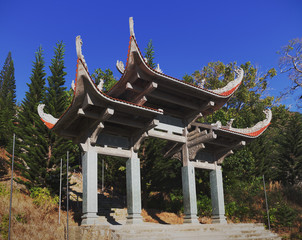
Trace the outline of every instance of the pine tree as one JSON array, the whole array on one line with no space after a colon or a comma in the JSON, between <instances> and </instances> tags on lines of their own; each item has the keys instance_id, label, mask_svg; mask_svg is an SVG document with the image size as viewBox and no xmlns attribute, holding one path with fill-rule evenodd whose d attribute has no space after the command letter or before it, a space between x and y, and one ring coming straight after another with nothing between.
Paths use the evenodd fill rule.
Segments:
<instances>
[{"instance_id":1,"label":"pine tree","mask_svg":"<svg viewBox=\"0 0 302 240\"><path fill-rule=\"evenodd\" d=\"M25 98L22 102L18 117L17 140L19 153L18 154L19 159L23 159L16 165L21 171L21 176L27 180L25 181L18 179L18 182L25 184L29 189L32 187L42 187L47 186L45 177L47 172L46 160L48 143L46 138L48 133L38 114L37 109L38 104L44 101L45 97L45 77L43 51L40 46L38 50L35 54L35 60L33 63L32 73L30 78L31 82L27 84L29 89L25 94Z\"/></svg>"},{"instance_id":2,"label":"pine tree","mask_svg":"<svg viewBox=\"0 0 302 240\"><path fill-rule=\"evenodd\" d=\"M147 62L148 64L151 68L155 68L156 66L155 62L154 61L154 49L152 41L152 39L149 40L151 41L149 41L146 49L145 50L145 56L143 57L147 58Z\"/></svg>"},{"instance_id":3,"label":"pine tree","mask_svg":"<svg viewBox=\"0 0 302 240\"><path fill-rule=\"evenodd\" d=\"M68 106L68 94L64 86L65 82L65 75L66 75L64 63L64 46L63 42L58 42L55 49L55 55L51 61L51 66L49 67L51 71L51 76L48 77L48 85L49 85L46 89L46 97L45 101L46 105L46 112L47 112L57 118L59 118L66 110ZM59 180L60 166L60 158L66 159L66 152L69 151L69 162L71 167L76 168L75 162L75 158L79 153L79 148L70 141L64 139L56 134L52 131L48 129L48 141L46 164L46 173L45 177L47 184L53 192L57 193L58 191Z\"/></svg>"},{"instance_id":4,"label":"pine tree","mask_svg":"<svg viewBox=\"0 0 302 240\"><path fill-rule=\"evenodd\" d=\"M14 66L11 54L11 52L9 52L4 64L2 71L0 73L0 146L6 147L13 141L11 141L14 130L14 125L13 123L15 118L16 112L16 94L15 92L16 86L14 74Z\"/></svg>"},{"instance_id":5,"label":"pine tree","mask_svg":"<svg viewBox=\"0 0 302 240\"><path fill-rule=\"evenodd\" d=\"M302 116L299 112L292 115L287 124L279 136L278 143L278 153L277 161L276 165L278 174L276 180L280 180L283 184L288 185L293 185L301 182L302 178Z\"/></svg>"}]
</instances>

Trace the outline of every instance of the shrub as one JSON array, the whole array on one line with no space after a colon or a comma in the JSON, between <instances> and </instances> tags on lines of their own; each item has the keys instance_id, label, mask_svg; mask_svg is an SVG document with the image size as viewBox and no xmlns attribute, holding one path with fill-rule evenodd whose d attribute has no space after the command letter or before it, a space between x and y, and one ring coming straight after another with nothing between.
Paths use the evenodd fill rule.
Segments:
<instances>
[{"instance_id":1,"label":"shrub","mask_svg":"<svg viewBox=\"0 0 302 240\"><path fill-rule=\"evenodd\" d=\"M179 194L176 192L170 192L169 195L170 201L166 202L165 207L166 211L170 212L179 213L183 212L183 196Z\"/></svg>"},{"instance_id":2,"label":"shrub","mask_svg":"<svg viewBox=\"0 0 302 240\"><path fill-rule=\"evenodd\" d=\"M9 195L10 192L7 190L6 186L0 183L0 196L4 196Z\"/></svg>"},{"instance_id":3,"label":"shrub","mask_svg":"<svg viewBox=\"0 0 302 240\"><path fill-rule=\"evenodd\" d=\"M33 188L31 188L30 191L31 192L30 197L34 199L33 202L36 206L40 207L44 207L47 209L53 208L54 206L58 204L59 200L59 198L58 196L52 197L49 190L47 188L35 187Z\"/></svg>"},{"instance_id":4,"label":"shrub","mask_svg":"<svg viewBox=\"0 0 302 240\"><path fill-rule=\"evenodd\" d=\"M27 223L27 218L26 213L19 213L14 215L16 220L18 220L16 221L23 224Z\"/></svg>"},{"instance_id":5,"label":"shrub","mask_svg":"<svg viewBox=\"0 0 302 240\"><path fill-rule=\"evenodd\" d=\"M7 239L8 238L8 234L9 220L9 216L8 214L4 214L2 217L0 225L0 233L3 239Z\"/></svg>"},{"instance_id":6,"label":"shrub","mask_svg":"<svg viewBox=\"0 0 302 240\"><path fill-rule=\"evenodd\" d=\"M208 196L201 194L199 194L197 198L197 202L198 216L205 216L210 217L212 213L211 200Z\"/></svg>"}]
</instances>

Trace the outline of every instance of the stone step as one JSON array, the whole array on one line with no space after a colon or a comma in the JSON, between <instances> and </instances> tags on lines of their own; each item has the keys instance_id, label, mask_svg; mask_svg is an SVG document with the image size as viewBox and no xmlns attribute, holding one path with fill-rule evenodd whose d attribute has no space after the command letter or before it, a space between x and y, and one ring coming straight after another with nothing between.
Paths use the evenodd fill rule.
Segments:
<instances>
[{"instance_id":1,"label":"stone step","mask_svg":"<svg viewBox=\"0 0 302 240\"><path fill-rule=\"evenodd\" d=\"M126 227L121 227L118 229L112 231L113 240L114 239L122 240L127 239L142 239L140 240L149 239L216 239L241 239L239 240L248 239L281 239L278 236L265 229L263 225L251 224L239 224L217 225L210 224L208 225L167 225L166 226L160 225L150 225L147 227L143 225L130 226Z\"/></svg>"},{"instance_id":2,"label":"stone step","mask_svg":"<svg viewBox=\"0 0 302 240\"><path fill-rule=\"evenodd\" d=\"M81 226L74 229L74 233L82 235L81 240L95 239L96 240L100 239L117 240L158 240L192 240L196 239L203 240L224 240L228 239L239 240L268 240L270 239L281 240L281 238L275 234L265 229L263 225L255 224L204 224L188 225L184 224L180 225L164 225L151 223L147 223L132 225L111 225L107 223L103 223L106 225L92 226ZM92 238L88 236L98 236ZM84 237L85 234L87 237Z\"/></svg>"},{"instance_id":3,"label":"stone step","mask_svg":"<svg viewBox=\"0 0 302 240\"><path fill-rule=\"evenodd\" d=\"M129 240L127 239L136 240L149 240L153 239L160 240L172 240L176 239L180 240L184 239L194 239L207 240L209 239L214 240L237 239L235 240L264 239L268 240L271 239L281 239L281 238L273 234L267 233L248 234L247 235L241 234L238 233L237 235L231 234L228 235L219 233L214 233L208 234L204 233L190 232L180 234L179 232L169 233L171 234L166 234L154 233L149 235L133 233L116 233L112 231L111 236L113 237L110 239L123 240Z\"/></svg>"},{"instance_id":4,"label":"stone step","mask_svg":"<svg viewBox=\"0 0 302 240\"><path fill-rule=\"evenodd\" d=\"M157 231L158 232L182 231L190 231L213 232L217 232L217 231L221 232L236 231L240 231L246 233L248 233L258 231L265 231L265 229L263 225L257 226L249 226L243 225L237 226L236 223L233 227L232 224L219 225L211 224L199 225L201 224L193 225L163 225L165 226L163 229L162 225L156 224L151 224L147 229L145 225L149 223L145 223L141 225L136 225L134 230L130 225L129 227L120 229L120 231L127 232L144 232L144 233Z\"/></svg>"}]
</instances>

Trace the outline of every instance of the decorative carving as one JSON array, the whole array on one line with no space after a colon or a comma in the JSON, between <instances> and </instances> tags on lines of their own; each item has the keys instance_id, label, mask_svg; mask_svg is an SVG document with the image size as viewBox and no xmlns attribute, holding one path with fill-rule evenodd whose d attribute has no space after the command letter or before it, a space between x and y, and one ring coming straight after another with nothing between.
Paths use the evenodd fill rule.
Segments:
<instances>
[{"instance_id":1,"label":"decorative carving","mask_svg":"<svg viewBox=\"0 0 302 240\"><path fill-rule=\"evenodd\" d=\"M51 114L46 114L44 111L45 104L39 104L37 110L38 108L38 113L41 118L45 124L49 127L49 125L55 125L59 119L58 118L54 118Z\"/></svg>"},{"instance_id":2,"label":"decorative carving","mask_svg":"<svg viewBox=\"0 0 302 240\"><path fill-rule=\"evenodd\" d=\"M219 121L215 122L217 123L213 123L210 125L214 128L218 129L222 127L222 123Z\"/></svg>"},{"instance_id":3,"label":"decorative carving","mask_svg":"<svg viewBox=\"0 0 302 240\"><path fill-rule=\"evenodd\" d=\"M163 73L163 72L160 68L159 64L158 63L155 69L157 72Z\"/></svg>"},{"instance_id":4,"label":"decorative carving","mask_svg":"<svg viewBox=\"0 0 302 240\"><path fill-rule=\"evenodd\" d=\"M117 70L122 74L124 74L125 69L124 65L122 61L117 60L116 65Z\"/></svg>"},{"instance_id":5,"label":"decorative carving","mask_svg":"<svg viewBox=\"0 0 302 240\"><path fill-rule=\"evenodd\" d=\"M235 89L241 82L243 78L244 72L242 68L239 68L235 70L235 74L237 74L237 78L236 78L232 81L228 83L225 87L213 90L210 90L213 92L217 94L224 95L228 95L232 93Z\"/></svg>"},{"instance_id":6,"label":"decorative carving","mask_svg":"<svg viewBox=\"0 0 302 240\"><path fill-rule=\"evenodd\" d=\"M202 88L204 88L205 82L206 84L206 79L202 79L201 82L200 81L197 85Z\"/></svg>"},{"instance_id":7,"label":"decorative carving","mask_svg":"<svg viewBox=\"0 0 302 240\"><path fill-rule=\"evenodd\" d=\"M263 111L265 113L266 117L267 118L262 121L258 122L255 126L248 128L234 128L230 126L228 127L225 128L227 129L236 132L244 134L250 134L255 133L262 130L262 129L266 127L270 124L272 117L272 113L270 109L267 109Z\"/></svg>"},{"instance_id":8,"label":"decorative carving","mask_svg":"<svg viewBox=\"0 0 302 240\"><path fill-rule=\"evenodd\" d=\"M102 79L100 79L100 81L98 85L97 86L97 87L102 93L103 90L104 80Z\"/></svg>"},{"instance_id":9,"label":"decorative carving","mask_svg":"<svg viewBox=\"0 0 302 240\"><path fill-rule=\"evenodd\" d=\"M95 145L96 145L97 139L100 133L104 128L104 126L102 122L100 122L95 129L92 134L90 138L90 142L92 146Z\"/></svg>"},{"instance_id":10,"label":"decorative carving","mask_svg":"<svg viewBox=\"0 0 302 240\"><path fill-rule=\"evenodd\" d=\"M218 157L217 155L217 164L222 164L225 158L234 153L232 150L230 150L226 152L222 154L221 153Z\"/></svg>"},{"instance_id":11,"label":"decorative carving","mask_svg":"<svg viewBox=\"0 0 302 240\"><path fill-rule=\"evenodd\" d=\"M84 55L82 53L82 48L83 42L80 35L76 37L76 47L77 57L83 61L84 65L88 72L88 67L84 58Z\"/></svg>"},{"instance_id":12,"label":"decorative carving","mask_svg":"<svg viewBox=\"0 0 302 240\"><path fill-rule=\"evenodd\" d=\"M189 149L189 160L194 160L197 154L201 149L205 148L205 145L202 143L198 143L200 144L194 145L194 146L189 148L188 151Z\"/></svg>"},{"instance_id":13,"label":"decorative carving","mask_svg":"<svg viewBox=\"0 0 302 240\"><path fill-rule=\"evenodd\" d=\"M135 141L135 143L133 149L134 152L138 152L139 149L143 141L147 138L148 138L148 134L146 132L144 133L143 133L139 139Z\"/></svg>"},{"instance_id":14,"label":"decorative carving","mask_svg":"<svg viewBox=\"0 0 302 240\"><path fill-rule=\"evenodd\" d=\"M182 161L182 155L180 150L179 152L175 153L172 157L172 158L177 159L180 161Z\"/></svg>"},{"instance_id":15,"label":"decorative carving","mask_svg":"<svg viewBox=\"0 0 302 240\"><path fill-rule=\"evenodd\" d=\"M232 126L232 122L233 124L234 119L229 119L231 120L227 122L226 128L230 129Z\"/></svg>"}]
</instances>

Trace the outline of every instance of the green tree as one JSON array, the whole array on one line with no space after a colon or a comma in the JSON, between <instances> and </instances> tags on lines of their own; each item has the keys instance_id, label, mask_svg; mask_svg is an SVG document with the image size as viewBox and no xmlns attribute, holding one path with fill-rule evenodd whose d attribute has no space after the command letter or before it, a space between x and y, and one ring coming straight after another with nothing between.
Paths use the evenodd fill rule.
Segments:
<instances>
[{"instance_id":1,"label":"green tree","mask_svg":"<svg viewBox=\"0 0 302 240\"><path fill-rule=\"evenodd\" d=\"M149 40L151 41L149 41L146 49L145 50L145 54L144 56L147 60L148 65L152 68L155 68L156 67L156 63L154 61L154 49L152 41L152 39Z\"/></svg>"},{"instance_id":2,"label":"green tree","mask_svg":"<svg viewBox=\"0 0 302 240\"><path fill-rule=\"evenodd\" d=\"M113 73L110 69L106 69L105 71L102 71L101 68L97 68L93 74L92 73L92 77L96 85L100 85L99 84L102 79L103 83L103 88L101 89L105 92L108 92L113 86L113 85L118 81L114 78Z\"/></svg>"},{"instance_id":3,"label":"green tree","mask_svg":"<svg viewBox=\"0 0 302 240\"><path fill-rule=\"evenodd\" d=\"M283 184L288 185L293 185L301 182L302 178L302 115L299 113L294 113L289 119L285 127L280 132L279 137L277 141L279 151L276 159L277 163L276 165L278 174L277 175L276 180L280 180Z\"/></svg>"},{"instance_id":4,"label":"green tree","mask_svg":"<svg viewBox=\"0 0 302 240\"><path fill-rule=\"evenodd\" d=\"M51 74L48 78L48 85L49 85L46 89L46 95L45 99L46 105L46 112L47 112L57 118L59 118L66 110L68 106L69 101L67 92L64 86L65 82L65 75L66 75L64 63L64 53L65 51L63 42L57 42L55 49L55 54L51 62L50 70ZM47 182L47 186L50 187L53 192L58 192L59 179L60 167L60 158L66 159L66 152L69 151L70 152L69 156L70 156L69 160L70 164L73 168L77 168L76 160L79 156L79 148L70 141L64 139L56 134L51 130L47 130L47 140L46 159L43 160L46 161L46 170L45 181Z\"/></svg>"},{"instance_id":5,"label":"green tree","mask_svg":"<svg viewBox=\"0 0 302 240\"><path fill-rule=\"evenodd\" d=\"M19 153L16 155L23 160L16 163L21 172L22 177L26 179L25 181L18 179L17 181L26 185L29 189L33 187L42 187L47 186L46 176L47 174L47 161L48 141L47 136L48 132L38 114L37 109L38 104L45 100L45 75L43 53L42 47L39 47L37 52L35 54L35 60L33 63L32 73L30 77L30 83L27 85L29 89L25 94L25 98L22 102L18 117L17 140Z\"/></svg>"},{"instance_id":6,"label":"green tree","mask_svg":"<svg viewBox=\"0 0 302 240\"><path fill-rule=\"evenodd\" d=\"M12 137L14 130L14 123L16 112L16 94L15 92L16 86L14 74L14 64L12 59L11 52L9 52L6 59L2 70L0 73L0 145L5 147L12 143Z\"/></svg>"}]
</instances>

